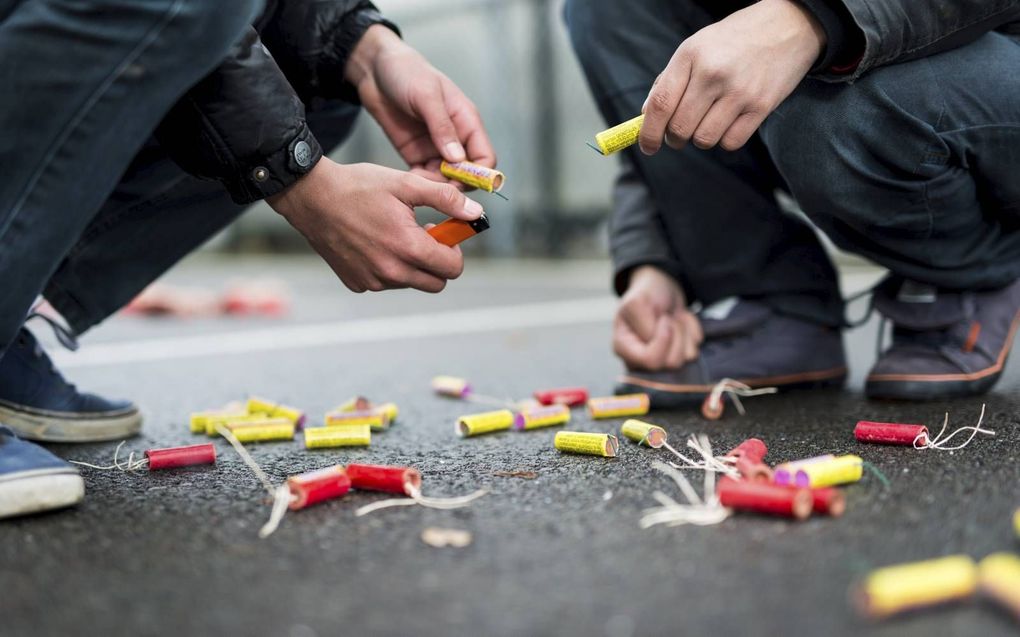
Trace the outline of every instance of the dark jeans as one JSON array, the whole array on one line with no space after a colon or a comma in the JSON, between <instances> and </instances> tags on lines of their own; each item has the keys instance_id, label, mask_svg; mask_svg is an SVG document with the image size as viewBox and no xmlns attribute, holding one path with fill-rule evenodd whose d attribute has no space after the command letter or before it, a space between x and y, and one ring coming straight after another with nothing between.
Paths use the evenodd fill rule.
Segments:
<instances>
[{"instance_id":1,"label":"dark jeans","mask_svg":"<svg viewBox=\"0 0 1020 637\"><path fill-rule=\"evenodd\" d=\"M899 275L949 289L998 288L1020 277L1020 70L1020 42L991 32L970 45L941 54L872 71L853 84L834 84L807 79L768 119L746 148L732 153L688 147L679 152L666 148L653 158L643 156L636 146L625 152L650 193L655 210L646 231L665 233L682 284L691 299L709 303L731 295L762 299L778 309L837 326L842 320L842 304L833 268L812 231L803 223L779 210L773 192L787 188L810 219L840 247L871 259ZM606 123L615 124L637 115L654 79L682 40L713 21L700 4L691 0L567 0L566 17L573 44ZM631 227L626 239L612 244L616 262L638 263L640 246L653 245Z\"/></svg>"},{"instance_id":2,"label":"dark jeans","mask_svg":"<svg viewBox=\"0 0 1020 637\"><path fill-rule=\"evenodd\" d=\"M198 180L182 172L151 138L151 133L175 101L219 62L262 6L256 1L209 2L196 0L116 0L89 2L89 11L68 8L66 3L41 0L0 0L0 157L0 355L15 335L35 298L41 293L61 312L78 334L115 312L164 271L244 211L232 202L218 183ZM309 122L325 148L340 142L354 123L357 107L343 105L309 113Z\"/></svg>"}]
</instances>

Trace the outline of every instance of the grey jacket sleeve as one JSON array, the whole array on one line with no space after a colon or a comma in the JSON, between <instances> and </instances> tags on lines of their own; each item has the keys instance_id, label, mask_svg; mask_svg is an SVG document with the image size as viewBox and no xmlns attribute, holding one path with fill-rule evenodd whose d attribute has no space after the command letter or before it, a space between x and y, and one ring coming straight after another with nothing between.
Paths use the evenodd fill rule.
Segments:
<instances>
[{"instance_id":1,"label":"grey jacket sleeve","mask_svg":"<svg viewBox=\"0 0 1020 637\"><path fill-rule=\"evenodd\" d=\"M840 0L863 38L863 50L855 67L842 74L831 69L821 71L814 76L831 81L852 81L871 69L884 65L920 58L961 46L975 40L983 35L1020 19L1020 0Z\"/></svg>"},{"instance_id":2,"label":"grey jacket sleeve","mask_svg":"<svg viewBox=\"0 0 1020 637\"><path fill-rule=\"evenodd\" d=\"M610 218L610 249L613 262L615 292L622 295L627 289L632 269L642 265L653 265L668 273L679 281L681 277L681 267L666 237L666 231L659 211L645 185L630 161L624 157L622 169L615 183L613 193L613 211Z\"/></svg>"}]
</instances>

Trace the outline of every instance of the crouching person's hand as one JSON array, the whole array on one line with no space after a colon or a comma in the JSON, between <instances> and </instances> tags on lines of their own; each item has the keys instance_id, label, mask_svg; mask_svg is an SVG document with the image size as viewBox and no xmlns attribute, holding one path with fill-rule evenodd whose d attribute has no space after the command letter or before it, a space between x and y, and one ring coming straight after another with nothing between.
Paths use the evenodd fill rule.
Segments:
<instances>
[{"instance_id":1,"label":"crouching person's hand","mask_svg":"<svg viewBox=\"0 0 1020 637\"><path fill-rule=\"evenodd\" d=\"M414 206L430 206L451 217L466 220L475 220L482 212L482 206L449 184L435 182L416 175L370 164L340 165L324 157L309 173L283 192L268 199L268 203L306 237L309 243L330 266L345 285L354 292L375 291L408 287L432 293L442 291L448 280L457 278L464 268L461 250L443 245L430 236L415 220Z\"/></svg>"},{"instance_id":2,"label":"crouching person's hand","mask_svg":"<svg viewBox=\"0 0 1020 637\"><path fill-rule=\"evenodd\" d=\"M681 288L671 276L652 266L640 266L632 272L628 288L621 300L614 322L613 345L615 353L622 359L629 369L652 371L677 368L698 357L698 349L703 337L699 321L686 307L686 300Z\"/></svg>"}]
</instances>

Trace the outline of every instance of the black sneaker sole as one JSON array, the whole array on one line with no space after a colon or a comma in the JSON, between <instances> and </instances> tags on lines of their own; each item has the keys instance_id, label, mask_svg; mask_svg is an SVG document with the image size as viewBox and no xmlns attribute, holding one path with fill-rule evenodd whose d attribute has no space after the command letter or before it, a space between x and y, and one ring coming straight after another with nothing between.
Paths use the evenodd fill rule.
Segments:
<instances>
[{"instance_id":1,"label":"black sneaker sole","mask_svg":"<svg viewBox=\"0 0 1020 637\"><path fill-rule=\"evenodd\" d=\"M0 401L0 422L8 426L24 439L36 441L62 443L95 442L118 440L136 435L141 431L142 415L137 409L91 414L79 414L32 409Z\"/></svg>"},{"instance_id":2,"label":"black sneaker sole","mask_svg":"<svg viewBox=\"0 0 1020 637\"><path fill-rule=\"evenodd\" d=\"M700 405L713 388L713 384L695 385L676 385L652 381L629 375L623 375L614 389L616 394L644 393L649 396L651 407L657 409L668 409L695 406ZM734 379L753 388L775 387L781 391L801 389L814 389L844 386L847 375L847 368L841 367L827 370L769 377Z\"/></svg>"}]
</instances>

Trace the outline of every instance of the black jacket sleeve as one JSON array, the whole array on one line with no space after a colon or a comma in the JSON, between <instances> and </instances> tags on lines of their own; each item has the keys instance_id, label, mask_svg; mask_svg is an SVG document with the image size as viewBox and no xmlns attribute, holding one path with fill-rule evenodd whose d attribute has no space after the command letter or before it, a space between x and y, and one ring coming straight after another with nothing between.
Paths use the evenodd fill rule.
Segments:
<instances>
[{"instance_id":1,"label":"black jacket sleeve","mask_svg":"<svg viewBox=\"0 0 1020 637\"><path fill-rule=\"evenodd\" d=\"M382 16L370 1L356 0L347 2L304 0L285 0L277 5L272 15L264 15L264 25L260 30L262 39L274 55L280 67L305 102L315 97L336 98L357 103L357 96L354 88L344 81L344 69L352 51L366 30L374 24L382 24L399 34L398 28Z\"/></svg>"},{"instance_id":2,"label":"black jacket sleeve","mask_svg":"<svg viewBox=\"0 0 1020 637\"><path fill-rule=\"evenodd\" d=\"M840 43L827 48L821 64L817 65L813 77L831 81L852 81L871 69L885 65L925 57L970 43L985 34L1020 20L1020 0L799 0L802 4L818 18L831 41ZM847 62L851 63L844 70L832 67Z\"/></svg>"},{"instance_id":3,"label":"black jacket sleeve","mask_svg":"<svg viewBox=\"0 0 1020 637\"><path fill-rule=\"evenodd\" d=\"M622 170L615 184L613 194L613 211L609 221L610 247L614 272L614 290L622 296L629 285L630 275L634 268L643 265L652 265L668 273L679 281L681 280L681 267L666 238L667 234L660 213L644 183L629 160L624 157Z\"/></svg>"},{"instance_id":4,"label":"black jacket sleeve","mask_svg":"<svg viewBox=\"0 0 1020 637\"><path fill-rule=\"evenodd\" d=\"M343 72L350 53L370 25L385 22L371 3L360 0L286 0L270 4L258 22L238 41L221 65L187 92L164 119L155 133L162 146L182 168L195 176L221 181L235 202L245 204L278 193L312 169L322 155L322 149L307 126L303 98L352 96L353 89L344 85ZM274 45L268 49L259 34L258 27L266 31ZM275 56L283 61L283 71Z\"/></svg>"},{"instance_id":5,"label":"black jacket sleeve","mask_svg":"<svg viewBox=\"0 0 1020 637\"><path fill-rule=\"evenodd\" d=\"M261 42L255 29L251 28L235 46L230 55L218 68L192 88L172 109L157 129L157 139L175 161L186 171L197 176L221 181L235 202L243 204L275 194L309 171L322 156L322 150L306 124L304 105Z\"/></svg>"}]
</instances>

